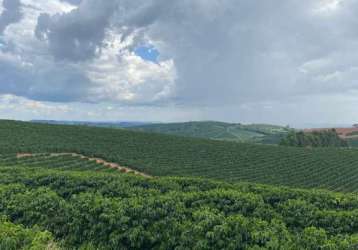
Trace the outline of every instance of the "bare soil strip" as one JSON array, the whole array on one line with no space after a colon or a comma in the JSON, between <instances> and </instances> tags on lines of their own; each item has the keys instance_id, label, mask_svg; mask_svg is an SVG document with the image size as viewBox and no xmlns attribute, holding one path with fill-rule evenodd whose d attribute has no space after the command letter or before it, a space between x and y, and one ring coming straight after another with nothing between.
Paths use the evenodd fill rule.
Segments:
<instances>
[{"instance_id":1,"label":"bare soil strip","mask_svg":"<svg viewBox=\"0 0 358 250\"><path fill-rule=\"evenodd\" d=\"M116 163L104 161L106 160L99 158L88 157L84 155L75 153L52 153L48 156L51 157L64 156L69 155L74 157L78 157L82 159L90 161L94 161L98 164L100 164L108 168L116 169L123 173L129 173L141 176L148 178L152 178L153 177L149 175L135 170L127 167L122 166ZM17 158L21 159L19 158L33 157L41 154L21 153L17 153Z\"/></svg>"},{"instance_id":2,"label":"bare soil strip","mask_svg":"<svg viewBox=\"0 0 358 250\"><path fill-rule=\"evenodd\" d=\"M357 134L353 134L355 133L358 133L358 127L355 127L351 128L334 128L335 129L338 135L343 139L357 138L358 136ZM311 129L305 129L302 131L307 132L313 132L317 131L317 132L330 130L333 129L333 128L315 128Z\"/></svg>"}]
</instances>

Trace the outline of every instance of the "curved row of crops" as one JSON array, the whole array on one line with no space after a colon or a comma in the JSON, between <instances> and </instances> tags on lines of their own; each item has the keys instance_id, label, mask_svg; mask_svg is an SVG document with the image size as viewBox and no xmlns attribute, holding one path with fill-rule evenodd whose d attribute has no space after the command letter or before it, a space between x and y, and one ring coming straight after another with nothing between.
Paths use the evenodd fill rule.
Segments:
<instances>
[{"instance_id":1,"label":"curved row of crops","mask_svg":"<svg viewBox=\"0 0 358 250\"><path fill-rule=\"evenodd\" d=\"M7 121L0 121L0 153L35 152L39 153L50 152L73 152L90 156L99 157L111 162L115 162L155 176L187 176L204 177L235 182L244 181L298 187L309 187L324 188L336 191L358 191L358 151L354 149L316 148L303 148L257 145L215 141L128 131L119 129L96 128L80 126L60 126Z\"/></svg>"},{"instance_id":2,"label":"curved row of crops","mask_svg":"<svg viewBox=\"0 0 358 250\"><path fill-rule=\"evenodd\" d=\"M74 170L58 168L48 168L36 166L14 165L8 167L0 165L0 217L6 217L6 220L0 220L0 246L8 246L0 249L120 249L235 249L250 250L267 249L300 250L333 249L342 250L355 249L358 243L358 199L356 195L333 193L325 191L313 191L274 187L250 184L230 184L201 179L161 177L151 179L132 175L78 170L75 165Z\"/></svg>"},{"instance_id":3,"label":"curved row of crops","mask_svg":"<svg viewBox=\"0 0 358 250\"><path fill-rule=\"evenodd\" d=\"M7 154L0 154L0 166L5 166L9 167L14 166L24 166L32 168L41 168L43 167L60 170L83 171L109 172L117 172L118 169L106 167L104 164L91 160L84 158L78 155L65 154L61 155L54 155L47 153L40 154L29 155Z\"/></svg>"}]
</instances>

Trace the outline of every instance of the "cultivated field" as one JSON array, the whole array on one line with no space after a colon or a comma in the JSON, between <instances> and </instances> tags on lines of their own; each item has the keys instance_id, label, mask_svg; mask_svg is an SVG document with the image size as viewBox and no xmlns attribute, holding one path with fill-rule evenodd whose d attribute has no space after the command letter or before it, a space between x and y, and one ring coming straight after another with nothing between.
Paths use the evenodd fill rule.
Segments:
<instances>
[{"instance_id":1,"label":"cultivated field","mask_svg":"<svg viewBox=\"0 0 358 250\"><path fill-rule=\"evenodd\" d=\"M117 171L107 172L97 170L103 167L96 165L89 167L87 163L80 167L83 160L68 157L52 159L46 163L42 157L30 160L26 163L23 158L15 165L16 157L2 156L0 170L0 249L12 250L19 249L84 249L88 250L103 249L242 249L246 250L263 249L290 249L295 250L306 249L310 250L323 249L353 249L358 243L358 199L356 195L334 193L318 190L309 191L250 184L233 184L188 178L148 178L127 174L121 174Z\"/></svg>"},{"instance_id":2,"label":"cultivated field","mask_svg":"<svg viewBox=\"0 0 358 250\"><path fill-rule=\"evenodd\" d=\"M283 138L292 130L286 127L262 124L248 124L250 125L228 123L211 121L201 121L197 122L171 123L149 124L129 127L129 129L137 131L149 132L173 135L217 140L241 142L255 143L270 144L278 144L282 138Z\"/></svg>"},{"instance_id":3,"label":"cultivated field","mask_svg":"<svg viewBox=\"0 0 358 250\"><path fill-rule=\"evenodd\" d=\"M9 121L1 121L0 126L0 151L4 153L60 153L69 152L104 159L152 176L177 176L202 177L233 182L243 181L256 183L271 184L305 188L322 188L337 191L358 191L358 151L353 149L317 148L300 148L246 144L179 137L112 129L71 126L44 125Z\"/></svg>"}]
</instances>

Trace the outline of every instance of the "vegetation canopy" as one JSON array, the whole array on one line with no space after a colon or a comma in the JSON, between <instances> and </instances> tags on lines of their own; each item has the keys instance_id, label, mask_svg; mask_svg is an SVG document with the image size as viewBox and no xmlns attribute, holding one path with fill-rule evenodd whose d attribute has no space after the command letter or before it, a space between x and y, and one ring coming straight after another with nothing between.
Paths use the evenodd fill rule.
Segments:
<instances>
[{"instance_id":1,"label":"vegetation canopy","mask_svg":"<svg viewBox=\"0 0 358 250\"><path fill-rule=\"evenodd\" d=\"M250 184L231 184L200 179L186 178L148 178L115 172L110 173L79 169L82 159L77 159L78 164L71 165L58 158L58 162L46 163L46 157L27 158L29 166L25 166L25 158L13 165L17 155L1 155L0 174L0 217L0 243L1 249L190 249L313 249L353 249L358 243L358 199L356 195L334 193L318 190L310 191Z\"/></svg>"},{"instance_id":2,"label":"vegetation canopy","mask_svg":"<svg viewBox=\"0 0 358 250\"><path fill-rule=\"evenodd\" d=\"M280 144L284 146L310 147L348 147L348 142L340 137L339 136L335 129L328 129L330 130L315 131L311 132L307 132L299 131L300 132L291 131L287 136L287 137L281 140Z\"/></svg>"}]
</instances>

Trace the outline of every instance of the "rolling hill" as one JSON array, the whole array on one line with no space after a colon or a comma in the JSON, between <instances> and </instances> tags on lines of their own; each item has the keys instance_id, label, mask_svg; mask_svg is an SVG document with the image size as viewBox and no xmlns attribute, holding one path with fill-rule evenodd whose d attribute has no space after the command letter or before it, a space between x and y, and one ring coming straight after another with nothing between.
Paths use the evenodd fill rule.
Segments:
<instances>
[{"instance_id":1,"label":"rolling hill","mask_svg":"<svg viewBox=\"0 0 358 250\"><path fill-rule=\"evenodd\" d=\"M233 182L248 182L279 185L304 188L322 188L337 191L358 191L358 151L354 149L314 148L300 148L218 141L139 132L106 128L100 128L81 126L72 126L37 124L22 122L0 121L0 150L1 154L10 153L75 153L84 155L88 157L98 157L153 176L175 176L202 177Z\"/></svg>"},{"instance_id":2,"label":"rolling hill","mask_svg":"<svg viewBox=\"0 0 358 250\"><path fill-rule=\"evenodd\" d=\"M51 120L31 120L32 123L46 124L59 125L72 125L87 126L98 127L119 128L128 128L136 126L140 126L149 124L151 123L143 122L132 122L128 121L118 122L99 122L79 121L71 121Z\"/></svg>"},{"instance_id":3,"label":"rolling hill","mask_svg":"<svg viewBox=\"0 0 358 250\"><path fill-rule=\"evenodd\" d=\"M134 126L130 128L134 130L148 132L160 133L172 135L220 140L243 142L254 142L268 144L276 144L291 130L286 127L262 124L252 124L248 125L210 121L203 121L201 122L169 123L146 124L144 125Z\"/></svg>"}]
</instances>

